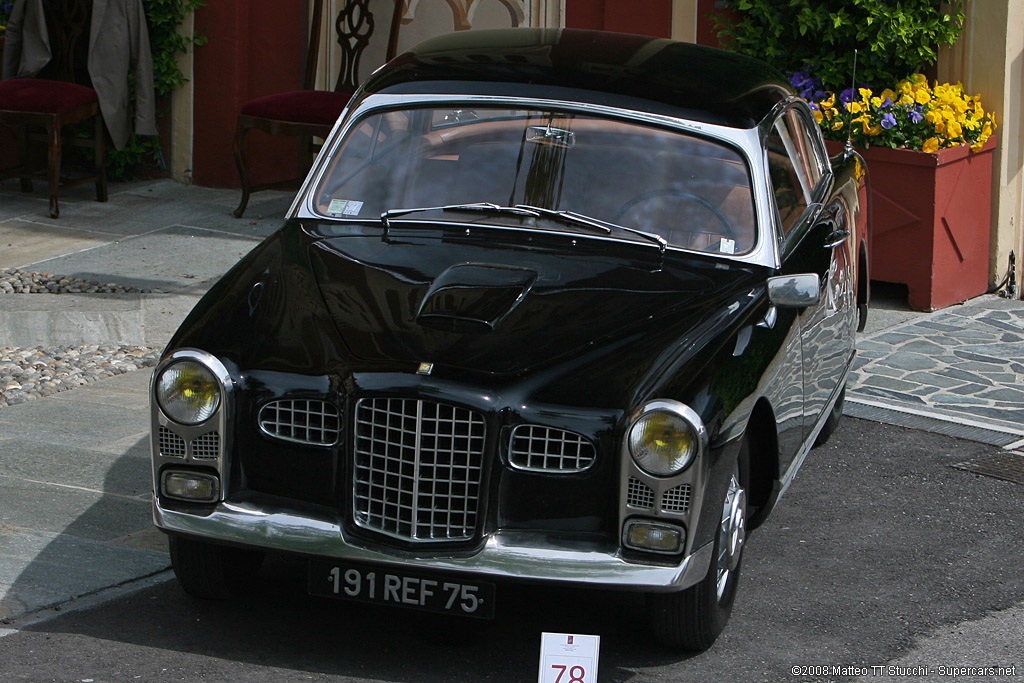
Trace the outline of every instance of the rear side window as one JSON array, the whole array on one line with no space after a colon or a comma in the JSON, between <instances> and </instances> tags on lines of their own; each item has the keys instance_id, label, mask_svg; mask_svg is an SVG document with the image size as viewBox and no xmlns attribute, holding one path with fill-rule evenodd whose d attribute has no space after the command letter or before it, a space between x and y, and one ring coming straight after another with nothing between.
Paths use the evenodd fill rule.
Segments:
<instances>
[{"instance_id":1,"label":"rear side window","mask_svg":"<svg viewBox=\"0 0 1024 683\"><path fill-rule=\"evenodd\" d=\"M796 111L789 110L775 122L767 142L767 162L780 225L783 235L788 235L798 222L812 200L812 194L822 175L822 166L809 131L805 123Z\"/></svg>"}]
</instances>

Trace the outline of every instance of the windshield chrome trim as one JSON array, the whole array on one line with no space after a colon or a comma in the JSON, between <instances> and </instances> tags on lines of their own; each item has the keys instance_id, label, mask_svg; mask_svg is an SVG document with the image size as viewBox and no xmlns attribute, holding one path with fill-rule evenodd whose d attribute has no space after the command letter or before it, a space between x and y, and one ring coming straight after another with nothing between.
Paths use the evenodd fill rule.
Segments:
<instances>
[{"instance_id":1,"label":"windshield chrome trim","mask_svg":"<svg viewBox=\"0 0 1024 683\"><path fill-rule=\"evenodd\" d=\"M377 111L392 109L428 106L440 103L464 106L502 106L535 109L549 108L581 112L667 127L727 144L739 152L747 162L751 178L757 233L755 247L746 254L732 255L688 249L670 244L665 251L704 255L725 261L747 263L776 268L780 266L778 246L774 234L773 206L767 189L758 180L765 172L761 149L759 128L741 129L686 120L661 114L574 101L506 96L459 94L374 94L359 99L353 98L354 106L345 108L285 217L325 221L367 223L366 219L341 219L320 214L313 207L310 190L319 185L342 139L354 122ZM618 242L635 242L620 236L598 236L574 231L572 235Z\"/></svg>"}]
</instances>

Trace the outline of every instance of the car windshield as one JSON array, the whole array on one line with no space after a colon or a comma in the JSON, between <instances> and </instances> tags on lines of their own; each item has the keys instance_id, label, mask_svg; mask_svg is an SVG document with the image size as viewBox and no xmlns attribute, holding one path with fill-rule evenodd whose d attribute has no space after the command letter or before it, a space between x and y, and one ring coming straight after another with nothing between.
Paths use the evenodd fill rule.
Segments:
<instances>
[{"instance_id":1,"label":"car windshield","mask_svg":"<svg viewBox=\"0 0 1024 683\"><path fill-rule=\"evenodd\" d=\"M422 108L371 114L349 129L316 190L316 210L322 215L343 219L374 219L384 215L430 221L432 212L465 212L471 221L499 220L513 224L588 231L587 218L602 223L625 239L642 240L645 233L672 246L717 254L743 254L754 248L756 232L750 174L744 158L732 147L675 130L576 113L540 110ZM523 206L540 210L528 213Z\"/></svg>"}]
</instances>

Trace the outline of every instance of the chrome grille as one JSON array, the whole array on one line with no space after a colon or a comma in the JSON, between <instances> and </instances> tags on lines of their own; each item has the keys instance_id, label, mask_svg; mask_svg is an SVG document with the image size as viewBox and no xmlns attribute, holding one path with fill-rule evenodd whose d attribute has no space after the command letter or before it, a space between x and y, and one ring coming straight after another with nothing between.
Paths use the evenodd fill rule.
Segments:
<instances>
[{"instance_id":1,"label":"chrome grille","mask_svg":"<svg viewBox=\"0 0 1024 683\"><path fill-rule=\"evenodd\" d=\"M654 502L654 493L652 489L635 477L628 478L627 495L627 505L634 508L649 509L653 508Z\"/></svg>"},{"instance_id":2,"label":"chrome grille","mask_svg":"<svg viewBox=\"0 0 1024 683\"><path fill-rule=\"evenodd\" d=\"M691 496L691 488L690 484L683 484L663 492L661 506L662 510L666 512L682 514L688 512Z\"/></svg>"},{"instance_id":3,"label":"chrome grille","mask_svg":"<svg viewBox=\"0 0 1024 683\"><path fill-rule=\"evenodd\" d=\"M158 446L160 455L169 458L177 458L184 459L186 455L186 443L183 438L164 426L160 426L158 434Z\"/></svg>"},{"instance_id":4,"label":"chrome grille","mask_svg":"<svg viewBox=\"0 0 1024 683\"><path fill-rule=\"evenodd\" d=\"M485 432L485 422L481 414L462 408L423 400L378 398L361 400L357 403L355 421L354 515L357 525L401 539L421 541L451 541L471 539L475 533L480 495Z\"/></svg>"},{"instance_id":5,"label":"chrome grille","mask_svg":"<svg viewBox=\"0 0 1024 683\"><path fill-rule=\"evenodd\" d=\"M519 425L513 431L510 442L509 461L513 467L523 470L554 473L575 473L584 471L592 465L595 459L595 450L593 444L583 436L567 431L535 425Z\"/></svg>"},{"instance_id":6,"label":"chrome grille","mask_svg":"<svg viewBox=\"0 0 1024 683\"><path fill-rule=\"evenodd\" d=\"M220 440L219 434L215 431L211 431L193 439L191 442L191 457L195 460L216 460L219 454Z\"/></svg>"},{"instance_id":7,"label":"chrome grille","mask_svg":"<svg viewBox=\"0 0 1024 683\"><path fill-rule=\"evenodd\" d=\"M259 428L269 436L287 441L322 446L329 446L337 443L340 432L340 414L338 408L328 402L320 400L286 399L268 403L261 408L259 414Z\"/></svg>"}]
</instances>

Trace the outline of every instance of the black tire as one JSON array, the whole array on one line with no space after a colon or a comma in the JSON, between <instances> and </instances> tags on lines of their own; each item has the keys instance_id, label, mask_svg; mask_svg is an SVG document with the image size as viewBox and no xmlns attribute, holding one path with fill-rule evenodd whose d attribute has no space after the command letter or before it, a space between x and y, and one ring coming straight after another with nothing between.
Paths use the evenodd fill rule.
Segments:
<instances>
[{"instance_id":1,"label":"black tire","mask_svg":"<svg viewBox=\"0 0 1024 683\"><path fill-rule=\"evenodd\" d=\"M846 388L844 387L831 410L821 430L817 436L814 443L814 447L820 446L826 443L838 427L842 416L845 400L845 396Z\"/></svg>"},{"instance_id":2,"label":"black tire","mask_svg":"<svg viewBox=\"0 0 1024 683\"><path fill-rule=\"evenodd\" d=\"M745 539L746 492L749 480L749 446L744 439L732 478L738 479L741 513L739 546L732 563L724 577L723 589L718 589L723 561L722 545L728 537L724 530L724 515L713 543L712 560L706 575L699 583L678 593L648 595L648 612L653 633L658 642L668 647L690 651L704 651L711 647L728 622L737 590L742 558L742 546ZM729 506L731 494L735 494L732 482L721 503L723 514Z\"/></svg>"},{"instance_id":3,"label":"black tire","mask_svg":"<svg viewBox=\"0 0 1024 683\"><path fill-rule=\"evenodd\" d=\"M251 582L259 570L264 558L263 553L216 545L177 536L170 536L168 541L173 570L183 590L191 596L203 599L224 600L239 595Z\"/></svg>"}]
</instances>

